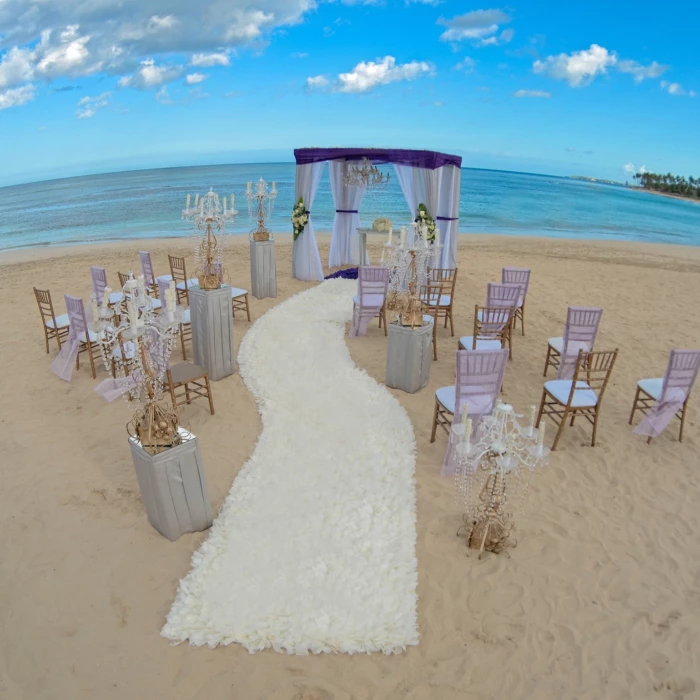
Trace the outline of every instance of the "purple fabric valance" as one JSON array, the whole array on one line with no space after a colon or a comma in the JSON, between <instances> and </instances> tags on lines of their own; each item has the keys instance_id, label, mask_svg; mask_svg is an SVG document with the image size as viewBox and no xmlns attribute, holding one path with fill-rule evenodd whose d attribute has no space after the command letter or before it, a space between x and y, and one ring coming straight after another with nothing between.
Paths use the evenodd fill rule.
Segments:
<instances>
[{"instance_id":1,"label":"purple fabric valance","mask_svg":"<svg viewBox=\"0 0 700 700\"><path fill-rule=\"evenodd\" d=\"M433 170L446 165L452 165L461 169L462 157L433 151L423 150L370 148L302 148L293 150L297 165L302 165L331 160L345 159L350 160L361 160L364 156L375 164L383 164L392 163Z\"/></svg>"}]
</instances>

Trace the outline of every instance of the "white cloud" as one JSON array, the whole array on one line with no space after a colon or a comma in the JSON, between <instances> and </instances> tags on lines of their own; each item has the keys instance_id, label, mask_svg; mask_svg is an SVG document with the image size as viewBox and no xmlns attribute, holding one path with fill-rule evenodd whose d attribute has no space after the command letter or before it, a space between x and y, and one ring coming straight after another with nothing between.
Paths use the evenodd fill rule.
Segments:
<instances>
[{"instance_id":1,"label":"white cloud","mask_svg":"<svg viewBox=\"0 0 700 700\"><path fill-rule=\"evenodd\" d=\"M108 106L109 102L110 92L105 92L95 97L86 96L80 99L77 104L76 117L80 119L89 118L95 115L98 110Z\"/></svg>"},{"instance_id":2,"label":"white cloud","mask_svg":"<svg viewBox=\"0 0 700 700\"><path fill-rule=\"evenodd\" d=\"M319 76L308 77L306 81L306 87L312 89L316 89L323 88L328 86L330 82L327 77L322 75L317 75Z\"/></svg>"},{"instance_id":3,"label":"white cloud","mask_svg":"<svg viewBox=\"0 0 700 700\"><path fill-rule=\"evenodd\" d=\"M1 91L0 92L0 110L23 105L35 98L35 87L30 84L26 85Z\"/></svg>"},{"instance_id":4,"label":"white cloud","mask_svg":"<svg viewBox=\"0 0 700 700\"><path fill-rule=\"evenodd\" d=\"M0 90L24 86L28 83L88 75L98 72L122 78L120 85L138 88L158 87L180 76L182 69L165 64L173 54L185 55L182 62L201 67L230 65L230 53L238 47L248 47L259 50L274 30L302 22L306 14L316 8L315 0L205 0L194 3L189 0L122 0L112 3L102 0L57 0L30 2L26 0L0 0Z\"/></svg>"},{"instance_id":5,"label":"white cloud","mask_svg":"<svg viewBox=\"0 0 700 700\"><path fill-rule=\"evenodd\" d=\"M466 57L455 65L455 69L464 72L468 74L472 72L476 65L476 61L470 57Z\"/></svg>"},{"instance_id":6,"label":"white cloud","mask_svg":"<svg viewBox=\"0 0 700 700\"><path fill-rule=\"evenodd\" d=\"M157 65L153 59L149 58L141 62L141 67L135 71L133 75L121 77L118 82L120 87L129 87L144 90L155 88L178 78L182 72L182 66L166 65Z\"/></svg>"},{"instance_id":7,"label":"white cloud","mask_svg":"<svg viewBox=\"0 0 700 700\"><path fill-rule=\"evenodd\" d=\"M228 52L220 52L216 53L199 53L193 54L190 62L192 66L201 67L226 66L230 65L230 58Z\"/></svg>"},{"instance_id":8,"label":"white cloud","mask_svg":"<svg viewBox=\"0 0 700 700\"><path fill-rule=\"evenodd\" d=\"M305 52L296 52L291 54L291 57L294 58L300 59L308 57L309 54Z\"/></svg>"},{"instance_id":9,"label":"white cloud","mask_svg":"<svg viewBox=\"0 0 700 700\"><path fill-rule=\"evenodd\" d=\"M592 44L589 49L568 54L563 53L556 56L549 56L544 61L538 60L534 62L533 69L535 73L544 73L556 79L566 80L573 87L578 87L590 84L596 76L607 73L607 68L613 66L618 62L616 54L596 44Z\"/></svg>"},{"instance_id":10,"label":"white cloud","mask_svg":"<svg viewBox=\"0 0 700 700\"><path fill-rule=\"evenodd\" d=\"M624 73L628 73L633 75L634 82L638 83L650 78L656 78L662 75L670 67L654 61L650 64L645 66L633 60L620 60L617 65L617 69Z\"/></svg>"},{"instance_id":11,"label":"white cloud","mask_svg":"<svg viewBox=\"0 0 700 700\"><path fill-rule=\"evenodd\" d=\"M669 82L664 80L660 82L661 89L667 92L671 95L676 96L685 96L694 97L696 96L696 92L692 90L686 91L679 83L675 82Z\"/></svg>"},{"instance_id":12,"label":"white cloud","mask_svg":"<svg viewBox=\"0 0 700 700\"><path fill-rule=\"evenodd\" d=\"M195 72L196 73L188 74L185 78L186 84L190 85L194 85L202 82L207 79L208 76L206 74Z\"/></svg>"},{"instance_id":13,"label":"white cloud","mask_svg":"<svg viewBox=\"0 0 700 700\"><path fill-rule=\"evenodd\" d=\"M423 61L413 61L403 64L396 64L396 59L390 55L376 61L360 62L349 72L339 74L335 89L340 92L351 93L360 93L369 91L379 86L399 81L409 81L434 72L434 67L430 63Z\"/></svg>"},{"instance_id":14,"label":"white cloud","mask_svg":"<svg viewBox=\"0 0 700 700\"><path fill-rule=\"evenodd\" d=\"M447 27L440 37L441 41L457 42L465 40L474 41L481 45L498 44L497 34L501 25L509 23L511 19L509 15L498 9L482 10L469 12L463 15L456 16L451 19L440 18L437 23ZM504 30L501 34L500 39L505 42L511 41L513 34L513 30Z\"/></svg>"},{"instance_id":15,"label":"white cloud","mask_svg":"<svg viewBox=\"0 0 700 700\"><path fill-rule=\"evenodd\" d=\"M634 174L638 171L637 170L633 163L629 162L623 166L624 171L629 174Z\"/></svg>"},{"instance_id":16,"label":"white cloud","mask_svg":"<svg viewBox=\"0 0 700 700\"><path fill-rule=\"evenodd\" d=\"M167 86L163 85L158 91L155 96L156 101L162 104L169 105L173 104L173 100L170 97L168 91Z\"/></svg>"},{"instance_id":17,"label":"white cloud","mask_svg":"<svg viewBox=\"0 0 700 700\"><path fill-rule=\"evenodd\" d=\"M551 98L551 93L546 91L536 90L531 90L519 89L513 93L513 96L517 98L529 97L538 98Z\"/></svg>"}]
</instances>

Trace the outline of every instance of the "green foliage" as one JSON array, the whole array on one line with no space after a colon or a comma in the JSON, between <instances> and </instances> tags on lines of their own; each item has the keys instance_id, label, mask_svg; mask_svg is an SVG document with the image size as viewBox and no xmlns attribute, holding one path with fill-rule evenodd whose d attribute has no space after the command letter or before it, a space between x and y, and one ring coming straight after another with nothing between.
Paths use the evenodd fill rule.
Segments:
<instances>
[{"instance_id":1,"label":"green foliage","mask_svg":"<svg viewBox=\"0 0 700 700\"><path fill-rule=\"evenodd\" d=\"M643 188L661 192L666 192L683 196L700 198L700 179L692 177L686 178L682 176L676 176L670 173L664 175L655 173L645 172L635 174L633 177Z\"/></svg>"}]
</instances>

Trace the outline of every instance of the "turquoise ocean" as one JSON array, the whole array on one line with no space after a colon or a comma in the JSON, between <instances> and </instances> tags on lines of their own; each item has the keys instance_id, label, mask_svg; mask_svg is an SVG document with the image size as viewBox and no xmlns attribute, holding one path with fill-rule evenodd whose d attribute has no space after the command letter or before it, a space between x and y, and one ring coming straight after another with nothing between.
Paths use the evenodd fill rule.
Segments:
<instances>
[{"instance_id":1,"label":"turquoise ocean","mask_svg":"<svg viewBox=\"0 0 700 700\"><path fill-rule=\"evenodd\" d=\"M0 250L34 246L48 246L190 234L190 228L181 218L187 194L204 193L211 187L221 196L234 194L238 215L231 232L245 234L254 226L244 196L246 181L263 179L276 182L279 191L269 228L276 232L291 232L290 214L294 197L294 165L290 163L268 163L186 167L133 171L68 178L0 188ZM551 176L464 168L462 172L460 232L617 240L700 245L700 204L658 196L623 187ZM390 165L384 168L392 177L386 188L367 191L359 211L363 225L369 226L378 215L390 218L396 226L410 221L410 214ZM325 172L312 210L316 231L331 230L334 212L329 179Z\"/></svg>"}]
</instances>

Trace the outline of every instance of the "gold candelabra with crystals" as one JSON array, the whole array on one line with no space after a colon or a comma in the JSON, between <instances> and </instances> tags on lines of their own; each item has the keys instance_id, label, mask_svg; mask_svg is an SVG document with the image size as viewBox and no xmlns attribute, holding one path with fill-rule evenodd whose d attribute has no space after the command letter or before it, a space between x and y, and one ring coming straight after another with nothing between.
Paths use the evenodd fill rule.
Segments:
<instances>
[{"instance_id":1,"label":"gold candelabra with crystals","mask_svg":"<svg viewBox=\"0 0 700 700\"><path fill-rule=\"evenodd\" d=\"M231 207L227 209L227 198L223 197L223 207L218 196L211 187L209 192L203 196L195 195L194 208L190 207L191 195L187 195L186 207L182 214L183 219L193 222L194 227L195 245L194 257L197 277L200 288L207 290L218 289L223 282L224 275L223 260L223 241L222 237L226 232L226 222L233 222L238 213L234 208L234 194L230 198Z\"/></svg>"},{"instance_id":2,"label":"gold candelabra with crystals","mask_svg":"<svg viewBox=\"0 0 700 700\"><path fill-rule=\"evenodd\" d=\"M267 183L261 177L253 189L251 181L247 182L247 189L245 195L248 202L248 216L252 217L253 208L257 208L257 228L251 231L251 237L255 242L267 241L271 239L271 233L266 227L265 223L272 215L274 204L277 194L276 184L273 180L271 191L268 187Z\"/></svg>"},{"instance_id":3,"label":"gold candelabra with crystals","mask_svg":"<svg viewBox=\"0 0 700 700\"><path fill-rule=\"evenodd\" d=\"M521 427L511 405L498 402L492 414L481 419L476 431L476 440L472 441L473 424L468 415L468 406L463 407L462 420L452 426L457 454L456 484L457 496L463 509L463 523L456 534L466 534L468 547L479 550L479 559L485 551L498 553L515 544L512 535L515 514L525 500L532 472L538 467L546 465L549 451L544 445L544 423L539 430L534 427L535 406L531 407L530 425L525 429Z\"/></svg>"}]
</instances>

